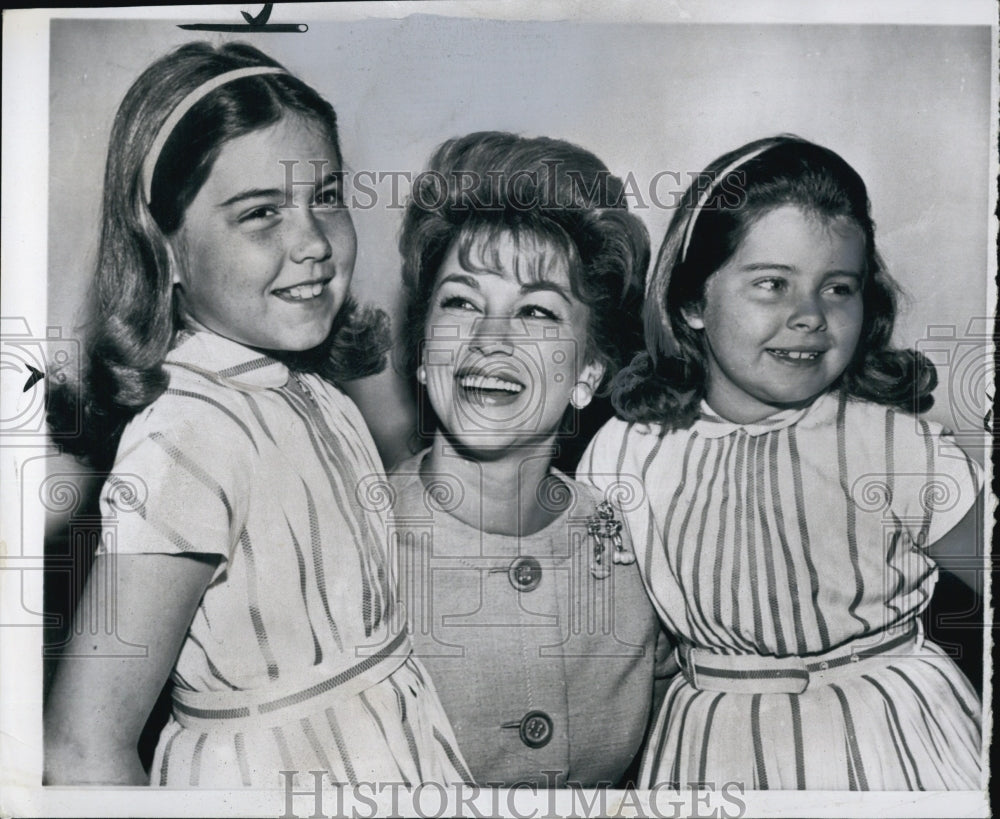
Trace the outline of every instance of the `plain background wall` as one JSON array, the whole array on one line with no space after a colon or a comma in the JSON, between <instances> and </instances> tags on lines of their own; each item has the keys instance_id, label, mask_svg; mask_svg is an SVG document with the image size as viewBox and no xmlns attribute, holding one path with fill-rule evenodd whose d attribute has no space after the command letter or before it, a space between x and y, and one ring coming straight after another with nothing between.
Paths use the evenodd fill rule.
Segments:
<instances>
[{"instance_id":1,"label":"plain background wall","mask_svg":"<svg viewBox=\"0 0 1000 819\"><path fill-rule=\"evenodd\" d=\"M128 85L152 59L184 41L239 39L255 43L323 93L339 111L344 157L351 170L419 172L436 145L446 138L485 128L565 138L594 150L616 174L635 178L633 205L650 230L655 254L671 212L649 196L649 185L658 172L695 173L722 152L760 136L789 131L834 148L858 170L869 185L881 253L908 295L897 328L898 344L923 344L930 326L954 327L960 339L973 319L991 314L988 300L991 35L988 26L706 24L510 22L415 15L406 19L311 23L307 34L196 34L164 21L54 21L51 28L48 303L49 323L74 333L96 250L103 164L113 114ZM386 179L374 207L353 212L360 243L353 289L358 296L399 312L397 236L401 215ZM400 376L388 371L353 390L390 459L400 453L414 419ZM961 419L983 415L973 396L960 399L950 392L945 368L931 417L956 426L956 401ZM663 175L655 192L665 206L684 186ZM985 373L980 355L960 378L981 388Z\"/></svg>"}]
</instances>

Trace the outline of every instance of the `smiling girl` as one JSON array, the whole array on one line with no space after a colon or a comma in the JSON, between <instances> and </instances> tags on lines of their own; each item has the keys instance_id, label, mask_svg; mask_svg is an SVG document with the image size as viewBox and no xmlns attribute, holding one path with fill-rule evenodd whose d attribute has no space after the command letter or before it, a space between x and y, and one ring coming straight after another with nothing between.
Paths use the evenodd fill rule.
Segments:
<instances>
[{"instance_id":1,"label":"smiling girl","mask_svg":"<svg viewBox=\"0 0 1000 819\"><path fill-rule=\"evenodd\" d=\"M639 344L638 312L648 255L646 229L625 209L623 184L590 152L562 141L486 132L448 141L433 156L425 188L416 188L407 207L401 241L408 309L405 360L417 384L429 446L393 473L395 536L399 547L400 585L416 651L428 667L477 783L509 786L525 782L544 787L617 783L640 747L653 705L656 644L659 628L626 544L616 537L621 522L603 517L593 493L552 466L557 450L577 432L580 412Z\"/></svg>"},{"instance_id":2,"label":"smiling girl","mask_svg":"<svg viewBox=\"0 0 1000 819\"><path fill-rule=\"evenodd\" d=\"M979 789L981 703L955 663L922 635L919 616L927 608L937 576L936 559L954 553L975 554L981 472L940 426L914 416L931 405L934 367L918 353L891 347L896 291L877 254L865 184L837 153L792 136L753 142L711 163L708 188L693 185L668 229L645 301L647 348L620 376L613 397L623 420L610 421L593 440L577 474L603 490L628 482L641 487L623 511L646 583L668 629L678 636L681 673L667 693L643 761L642 785L741 782L747 789Z\"/></svg>"},{"instance_id":3,"label":"smiling girl","mask_svg":"<svg viewBox=\"0 0 1000 819\"><path fill-rule=\"evenodd\" d=\"M145 784L181 787L313 787L317 770L333 783L468 781L447 720L399 626L383 521L356 501L357 486L382 471L373 442L355 406L334 384L382 367L384 326L379 316L358 311L347 296L356 254L355 228L341 197L341 158L334 110L313 89L251 46L190 44L153 63L132 86L118 111L109 148L88 376L83 386L95 464L115 458L101 496L104 530L73 632L46 704L45 767L47 784ZM140 766L136 745L143 725L168 675L173 679L173 713L159 740L150 776ZM91 634L87 612L113 606L117 629ZM145 656L121 655L122 642L145 648Z\"/></svg>"}]
</instances>

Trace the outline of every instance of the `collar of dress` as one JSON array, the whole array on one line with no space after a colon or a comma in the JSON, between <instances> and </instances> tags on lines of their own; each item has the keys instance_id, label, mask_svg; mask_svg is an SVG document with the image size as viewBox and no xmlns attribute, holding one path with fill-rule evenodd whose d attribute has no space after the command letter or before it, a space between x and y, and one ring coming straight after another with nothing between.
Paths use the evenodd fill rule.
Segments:
<instances>
[{"instance_id":1,"label":"collar of dress","mask_svg":"<svg viewBox=\"0 0 1000 819\"><path fill-rule=\"evenodd\" d=\"M286 384L290 374L286 365L260 351L249 348L239 343L208 331L185 331L179 333L175 344L166 357L165 364L194 372L232 387L246 391L281 388Z\"/></svg>"},{"instance_id":2,"label":"collar of dress","mask_svg":"<svg viewBox=\"0 0 1000 819\"><path fill-rule=\"evenodd\" d=\"M797 424L811 426L815 423L822 423L835 415L840 401L839 392L830 392L822 395L805 407L783 410L753 423L741 424L721 418L703 399L700 409L700 414L693 427L703 437L719 438L741 431L752 437L783 429Z\"/></svg>"}]
</instances>

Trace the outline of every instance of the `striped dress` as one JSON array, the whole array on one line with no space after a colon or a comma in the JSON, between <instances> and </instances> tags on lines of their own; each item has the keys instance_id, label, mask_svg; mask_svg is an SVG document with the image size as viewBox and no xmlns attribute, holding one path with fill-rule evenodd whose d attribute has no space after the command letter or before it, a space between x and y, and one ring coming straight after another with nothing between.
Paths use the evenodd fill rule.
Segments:
<instances>
[{"instance_id":1,"label":"striped dress","mask_svg":"<svg viewBox=\"0 0 1000 819\"><path fill-rule=\"evenodd\" d=\"M578 475L618 502L632 534L643 578L665 626L679 638L678 658L683 670L667 693L643 761L641 780L645 785L741 781L747 789L980 789L981 704L954 662L920 634L918 618L929 602L938 572L924 549L950 530L972 506L983 482L979 470L937 425L881 406L850 400L832 392L804 409L785 411L752 425L737 425L715 416L707 405L690 429L667 431L658 426L611 421L599 432L582 459Z\"/></svg>"},{"instance_id":2,"label":"striped dress","mask_svg":"<svg viewBox=\"0 0 1000 819\"><path fill-rule=\"evenodd\" d=\"M388 559L386 523L373 501L385 479L373 442L355 405L332 385L315 375L291 375L285 365L217 335L200 331L183 337L168 356L169 389L127 426L100 501L105 521L102 550L111 553L208 554L221 558L175 662L173 714L159 739L151 774L152 785L180 787L286 787L287 771L299 771L292 782L296 789L314 788L313 771L327 771L327 783L470 781L447 718L421 665L414 659L396 602L394 578Z\"/></svg>"}]
</instances>

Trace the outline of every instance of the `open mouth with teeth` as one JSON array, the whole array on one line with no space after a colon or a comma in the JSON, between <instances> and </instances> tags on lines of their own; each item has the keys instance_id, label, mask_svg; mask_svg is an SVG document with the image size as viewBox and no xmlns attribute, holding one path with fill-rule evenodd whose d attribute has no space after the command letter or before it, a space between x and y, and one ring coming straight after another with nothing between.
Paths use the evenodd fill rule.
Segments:
<instances>
[{"instance_id":1,"label":"open mouth with teeth","mask_svg":"<svg viewBox=\"0 0 1000 819\"><path fill-rule=\"evenodd\" d=\"M284 300L297 302L308 301L319 297L324 291L330 279L304 283L290 287L273 290L272 294Z\"/></svg>"},{"instance_id":2,"label":"open mouth with teeth","mask_svg":"<svg viewBox=\"0 0 1000 819\"><path fill-rule=\"evenodd\" d=\"M805 363L815 361L821 358L823 351L819 350L796 350L769 348L767 352L778 359L791 362L801 362Z\"/></svg>"},{"instance_id":3,"label":"open mouth with teeth","mask_svg":"<svg viewBox=\"0 0 1000 819\"><path fill-rule=\"evenodd\" d=\"M481 405L494 405L512 403L525 389L525 385L509 377L502 377L477 373L466 373L456 375L456 380L460 389L475 402Z\"/></svg>"}]
</instances>

